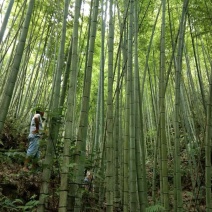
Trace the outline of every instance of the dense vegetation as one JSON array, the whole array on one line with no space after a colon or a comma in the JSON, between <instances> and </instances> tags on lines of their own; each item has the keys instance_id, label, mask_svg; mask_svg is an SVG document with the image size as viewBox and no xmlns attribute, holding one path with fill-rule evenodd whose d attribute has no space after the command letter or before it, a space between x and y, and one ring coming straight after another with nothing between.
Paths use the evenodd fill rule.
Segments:
<instances>
[{"instance_id":1,"label":"dense vegetation","mask_svg":"<svg viewBox=\"0 0 212 212\"><path fill-rule=\"evenodd\" d=\"M212 120L211 113L212 99L211 20L212 3L205 0L163 0L159 1L147 0L88 1L84 0L2 0L0 4L0 91L0 132L1 136L0 145L0 207L7 211L112 211L212 211L211 182L211 159ZM45 135L41 142L41 155L39 170L25 173L22 169L28 142L27 138L31 118L37 105L45 109ZM87 189L84 180L86 169L93 175L92 189Z\"/></svg>"}]
</instances>

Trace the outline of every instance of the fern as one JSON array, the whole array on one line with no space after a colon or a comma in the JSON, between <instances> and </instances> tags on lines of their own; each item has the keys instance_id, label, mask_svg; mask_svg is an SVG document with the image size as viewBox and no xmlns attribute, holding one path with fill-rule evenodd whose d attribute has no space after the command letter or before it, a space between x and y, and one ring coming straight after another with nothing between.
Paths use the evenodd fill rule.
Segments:
<instances>
[{"instance_id":1,"label":"fern","mask_svg":"<svg viewBox=\"0 0 212 212\"><path fill-rule=\"evenodd\" d=\"M147 208L146 207L146 212L161 212L165 211L165 208L159 204L157 204L152 206L151 206Z\"/></svg>"},{"instance_id":2,"label":"fern","mask_svg":"<svg viewBox=\"0 0 212 212\"><path fill-rule=\"evenodd\" d=\"M16 204L18 203L22 203L22 201L18 199L17 199L14 201L13 201L8 198L4 196L1 196L0 199L0 207L2 211L12 211L10 212L14 211L18 211L16 208Z\"/></svg>"}]
</instances>

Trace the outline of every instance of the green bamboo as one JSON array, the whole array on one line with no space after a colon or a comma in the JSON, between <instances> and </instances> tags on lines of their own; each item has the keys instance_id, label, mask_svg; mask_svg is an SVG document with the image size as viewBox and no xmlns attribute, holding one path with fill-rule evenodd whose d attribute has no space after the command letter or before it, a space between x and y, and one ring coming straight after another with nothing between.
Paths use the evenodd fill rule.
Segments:
<instances>
[{"instance_id":1,"label":"green bamboo","mask_svg":"<svg viewBox=\"0 0 212 212\"><path fill-rule=\"evenodd\" d=\"M92 74L92 70L94 51L95 41L96 37L97 21L98 8L99 4L99 0L94 0L93 4L91 24L89 41L88 54L87 60L85 61L86 65L85 75L84 82L83 93L81 107L79 126L79 129L77 137L77 152L79 152L80 153L75 156L75 163L77 164L76 171L76 183L80 185L83 178L84 177L83 172L85 170L86 142L87 138L88 120L90 101L91 84ZM81 205L81 195L78 194L80 193L76 193L75 211L80 211Z\"/></svg>"},{"instance_id":2,"label":"green bamboo","mask_svg":"<svg viewBox=\"0 0 212 212\"><path fill-rule=\"evenodd\" d=\"M1 43L5 32L9 17L14 3L14 0L10 0L6 13L1 27L0 34L0 43Z\"/></svg>"},{"instance_id":3,"label":"green bamboo","mask_svg":"<svg viewBox=\"0 0 212 212\"><path fill-rule=\"evenodd\" d=\"M211 122L212 118L211 114L212 98L212 76L210 81L209 88L209 97L207 107L207 123L206 128L205 147L205 177L206 195L206 212L208 212L212 211L212 204L211 200L212 196L211 191L211 168L212 170L211 163L211 141L212 137L211 133L212 129L212 124Z\"/></svg>"},{"instance_id":4,"label":"green bamboo","mask_svg":"<svg viewBox=\"0 0 212 212\"><path fill-rule=\"evenodd\" d=\"M78 67L78 63L75 61L78 61L78 30L79 24L80 10L82 1L80 0L76 0L75 3L75 13L74 20L73 33L72 40L73 38L72 44L73 42L72 51L71 67L72 73L71 71L70 85L68 93L67 107L69 108L66 115L65 127L64 144L62 161L63 161L61 168L61 180L60 184L59 205L59 212L67 211L68 199L68 190L69 175L70 153L70 146L73 141L74 143L75 137L74 129L75 123L75 109L76 93L77 79ZM75 203L71 201L72 205ZM74 194L74 189L73 192Z\"/></svg>"},{"instance_id":5,"label":"green bamboo","mask_svg":"<svg viewBox=\"0 0 212 212\"><path fill-rule=\"evenodd\" d=\"M16 48L16 53L14 59L13 65L11 69L10 75L8 77L5 87L3 95L3 98L2 98L0 103L2 111L2 112L0 115L0 132L2 132L2 131L6 117L9 107L11 100L12 95L14 90L14 88L18 73L22 57L24 50L26 40L30 23L31 17L33 10L34 4L34 0L30 0L28 7L28 8L24 23L24 26L22 30L21 36Z\"/></svg>"},{"instance_id":6,"label":"green bamboo","mask_svg":"<svg viewBox=\"0 0 212 212\"><path fill-rule=\"evenodd\" d=\"M162 176L161 175L162 181L162 193L163 203L165 210L165 211L169 211L169 199L168 178L168 166L167 161L168 163L167 156L167 143L165 129L165 112L166 114L165 105L165 79L164 81L165 73L165 24L166 4L166 0L162 0L162 15L161 36L161 60L160 77L159 81L160 85L159 84L159 89L160 103L159 101L160 109L160 135L161 155L161 164L162 168L161 172Z\"/></svg>"},{"instance_id":7,"label":"green bamboo","mask_svg":"<svg viewBox=\"0 0 212 212\"><path fill-rule=\"evenodd\" d=\"M113 81L113 77L114 79L113 72L113 56L114 34L114 23L113 0L109 0L109 18L110 16L109 22L108 43L108 87L107 94L108 92L107 99L107 130L106 151L106 176L105 174L106 180L105 178L106 184L106 211L108 212L112 212L114 207L114 191L113 187L114 181L114 165L113 161L114 157L113 134Z\"/></svg>"},{"instance_id":8,"label":"green bamboo","mask_svg":"<svg viewBox=\"0 0 212 212\"><path fill-rule=\"evenodd\" d=\"M183 49L184 43L185 26L186 20L186 13L188 4L188 0L185 0L183 6L182 13L181 17L179 35L177 58L177 62L175 78L175 129L175 168L176 180L175 178L176 185L175 192L177 195L177 211L181 212L183 208L182 195L181 177L180 162L180 145L179 147L180 141L180 134L179 130L180 118L180 92L181 84L182 64Z\"/></svg>"}]
</instances>

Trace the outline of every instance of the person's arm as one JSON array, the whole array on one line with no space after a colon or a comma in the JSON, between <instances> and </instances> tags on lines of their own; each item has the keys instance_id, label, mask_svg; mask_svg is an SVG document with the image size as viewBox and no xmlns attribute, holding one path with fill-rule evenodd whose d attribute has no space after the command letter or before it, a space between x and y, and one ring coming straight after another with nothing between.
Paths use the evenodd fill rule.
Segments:
<instances>
[{"instance_id":1,"label":"person's arm","mask_svg":"<svg viewBox=\"0 0 212 212\"><path fill-rule=\"evenodd\" d=\"M35 115L34 119L36 128L35 131L33 131L34 134L39 133L39 124L40 120L39 116L37 116Z\"/></svg>"}]
</instances>

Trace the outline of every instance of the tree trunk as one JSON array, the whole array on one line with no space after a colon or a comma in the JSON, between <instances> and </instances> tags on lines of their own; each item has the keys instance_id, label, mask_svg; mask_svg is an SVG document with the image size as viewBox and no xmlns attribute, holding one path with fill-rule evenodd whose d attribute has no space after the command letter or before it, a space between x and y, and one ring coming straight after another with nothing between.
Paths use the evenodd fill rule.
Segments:
<instances>
[{"instance_id":1,"label":"tree trunk","mask_svg":"<svg viewBox=\"0 0 212 212\"><path fill-rule=\"evenodd\" d=\"M21 33L20 39L17 45L16 50L15 56L13 62L10 73L6 82L2 96L0 104L1 111L3 111L0 114L0 133L1 133L3 128L7 113L10 105L11 99L14 89L15 84L19 70L20 65L23 54L26 41L29 27L32 14L35 0L30 0L28 7L28 8L24 23Z\"/></svg>"}]
</instances>

